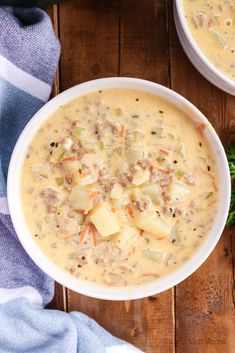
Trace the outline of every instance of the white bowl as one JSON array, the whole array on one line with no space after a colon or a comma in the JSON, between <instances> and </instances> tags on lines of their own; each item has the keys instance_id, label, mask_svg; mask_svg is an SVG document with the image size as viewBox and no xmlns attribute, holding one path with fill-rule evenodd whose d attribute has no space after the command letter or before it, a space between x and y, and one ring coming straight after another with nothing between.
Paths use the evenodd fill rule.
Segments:
<instances>
[{"instance_id":1,"label":"white bowl","mask_svg":"<svg viewBox=\"0 0 235 353\"><path fill-rule=\"evenodd\" d=\"M172 287L182 281L196 270L206 259L211 253L219 239L225 225L227 214L229 209L230 197L230 179L229 170L225 153L222 145L214 129L205 117L199 110L183 97L171 90L155 83L143 80L132 78L107 78L86 82L71 88L55 97L37 112L27 125L19 138L12 155L9 168L8 177L8 200L11 217L18 237L26 251L36 264L46 273L55 280L65 286L75 291L92 297L113 300L127 300L141 298L159 293ZM34 135L41 125L53 113L62 105L76 98L81 95L97 90L116 87L143 90L156 95L162 97L191 116L190 117L199 122L206 124L205 134L214 152L219 175L220 194L219 197L218 212L211 231L192 259L187 262L176 271L156 281L138 286L130 287L110 288L88 282L83 281L74 277L58 267L43 253L34 240L29 231L24 216L21 203L20 187L21 169L27 149Z\"/></svg>"},{"instance_id":2,"label":"white bowl","mask_svg":"<svg viewBox=\"0 0 235 353\"><path fill-rule=\"evenodd\" d=\"M185 52L189 59L198 71L208 80L213 84L222 90L235 96L235 82L224 74L213 65L199 47L194 39L188 26L185 18L185 14L182 0L174 0L174 14L176 29L182 46Z\"/></svg>"}]
</instances>

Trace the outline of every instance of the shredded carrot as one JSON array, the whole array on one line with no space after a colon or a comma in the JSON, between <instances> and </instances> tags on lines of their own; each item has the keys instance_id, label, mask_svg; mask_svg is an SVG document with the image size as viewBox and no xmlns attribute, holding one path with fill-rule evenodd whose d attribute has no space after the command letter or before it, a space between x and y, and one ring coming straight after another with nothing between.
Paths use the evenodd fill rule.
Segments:
<instances>
[{"instance_id":1,"label":"shredded carrot","mask_svg":"<svg viewBox=\"0 0 235 353\"><path fill-rule=\"evenodd\" d=\"M72 122L72 126L76 125L79 121L80 120L73 120Z\"/></svg>"},{"instance_id":2,"label":"shredded carrot","mask_svg":"<svg viewBox=\"0 0 235 353\"><path fill-rule=\"evenodd\" d=\"M79 176L82 178L84 178L90 174L88 173L83 173Z\"/></svg>"},{"instance_id":3,"label":"shredded carrot","mask_svg":"<svg viewBox=\"0 0 235 353\"><path fill-rule=\"evenodd\" d=\"M62 239L66 240L70 238L70 234L63 234L62 237Z\"/></svg>"},{"instance_id":4,"label":"shredded carrot","mask_svg":"<svg viewBox=\"0 0 235 353\"><path fill-rule=\"evenodd\" d=\"M121 125L121 129L119 135L121 137L125 136L124 135L125 129L123 124Z\"/></svg>"},{"instance_id":5,"label":"shredded carrot","mask_svg":"<svg viewBox=\"0 0 235 353\"><path fill-rule=\"evenodd\" d=\"M125 265L121 265L117 267L118 269L123 270L128 270L131 268L129 266Z\"/></svg>"},{"instance_id":6,"label":"shredded carrot","mask_svg":"<svg viewBox=\"0 0 235 353\"><path fill-rule=\"evenodd\" d=\"M167 156L171 153L169 151L164 149L160 149L159 151L160 153L165 155Z\"/></svg>"},{"instance_id":7,"label":"shredded carrot","mask_svg":"<svg viewBox=\"0 0 235 353\"><path fill-rule=\"evenodd\" d=\"M91 233L93 237L95 247L97 245L97 241L96 232L93 226L91 228Z\"/></svg>"},{"instance_id":8,"label":"shredded carrot","mask_svg":"<svg viewBox=\"0 0 235 353\"><path fill-rule=\"evenodd\" d=\"M161 168L162 167L158 167L158 169L161 173L165 174L169 174L171 172L169 170Z\"/></svg>"},{"instance_id":9,"label":"shredded carrot","mask_svg":"<svg viewBox=\"0 0 235 353\"><path fill-rule=\"evenodd\" d=\"M150 172L151 171L153 170L155 166L153 162L151 161L149 161Z\"/></svg>"},{"instance_id":10,"label":"shredded carrot","mask_svg":"<svg viewBox=\"0 0 235 353\"><path fill-rule=\"evenodd\" d=\"M115 214L117 210L115 207L111 207L111 211Z\"/></svg>"},{"instance_id":11,"label":"shredded carrot","mask_svg":"<svg viewBox=\"0 0 235 353\"><path fill-rule=\"evenodd\" d=\"M80 241L82 244L82 240L83 242L85 236L90 232L90 225L88 224L87 223L81 232L80 235Z\"/></svg>"},{"instance_id":12,"label":"shredded carrot","mask_svg":"<svg viewBox=\"0 0 235 353\"><path fill-rule=\"evenodd\" d=\"M96 198L100 193L99 191L95 191L93 192L89 195L89 199L92 200Z\"/></svg>"},{"instance_id":13,"label":"shredded carrot","mask_svg":"<svg viewBox=\"0 0 235 353\"><path fill-rule=\"evenodd\" d=\"M81 159L78 157L73 156L69 156L65 158L64 157L63 162L66 161L78 161Z\"/></svg>"},{"instance_id":14,"label":"shredded carrot","mask_svg":"<svg viewBox=\"0 0 235 353\"><path fill-rule=\"evenodd\" d=\"M134 216L133 207L130 203L127 205L127 209L129 216L133 218Z\"/></svg>"}]
</instances>

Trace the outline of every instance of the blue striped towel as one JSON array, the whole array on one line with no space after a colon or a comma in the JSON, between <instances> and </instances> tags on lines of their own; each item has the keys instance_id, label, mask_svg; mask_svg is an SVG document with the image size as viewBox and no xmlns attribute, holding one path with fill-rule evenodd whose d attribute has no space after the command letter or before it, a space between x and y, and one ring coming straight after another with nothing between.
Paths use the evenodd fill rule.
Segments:
<instances>
[{"instance_id":1,"label":"blue striped towel","mask_svg":"<svg viewBox=\"0 0 235 353\"><path fill-rule=\"evenodd\" d=\"M32 116L49 98L59 57L60 49L59 40L55 37L49 17L41 10L35 8L29 9L16 9L0 7L0 353L43 353L71 353L75 352L84 353L136 353L140 351L134 347L114 337L102 328L94 321L81 313L75 312L67 313L54 310L47 310L43 308L52 299L54 290L54 282L38 269L22 248L14 231L8 211L6 196L6 180L9 161L14 145L21 131Z\"/></svg>"}]
</instances>

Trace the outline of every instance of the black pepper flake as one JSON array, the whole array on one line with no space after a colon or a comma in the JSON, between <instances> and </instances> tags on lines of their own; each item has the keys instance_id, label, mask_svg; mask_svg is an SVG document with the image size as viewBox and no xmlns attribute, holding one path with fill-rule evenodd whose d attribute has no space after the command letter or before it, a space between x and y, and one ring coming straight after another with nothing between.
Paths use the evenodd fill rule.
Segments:
<instances>
[{"instance_id":1,"label":"black pepper flake","mask_svg":"<svg viewBox=\"0 0 235 353\"><path fill-rule=\"evenodd\" d=\"M54 130L55 133L58 133L58 130Z\"/></svg>"},{"instance_id":2,"label":"black pepper flake","mask_svg":"<svg viewBox=\"0 0 235 353\"><path fill-rule=\"evenodd\" d=\"M154 131L151 131L152 136L153 135L154 135L158 134Z\"/></svg>"},{"instance_id":3,"label":"black pepper flake","mask_svg":"<svg viewBox=\"0 0 235 353\"><path fill-rule=\"evenodd\" d=\"M55 226L58 228L61 226L57 225Z\"/></svg>"},{"instance_id":4,"label":"black pepper flake","mask_svg":"<svg viewBox=\"0 0 235 353\"><path fill-rule=\"evenodd\" d=\"M99 90L99 93L102 93L102 90Z\"/></svg>"},{"instance_id":5,"label":"black pepper flake","mask_svg":"<svg viewBox=\"0 0 235 353\"><path fill-rule=\"evenodd\" d=\"M171 216L173 216L174 219L176 217L175 213Z\"/></svg>"},{"instance_id":6,"label":"black pepper flake","mask_svg":"<svg viewBox=\"0 0 235 353\"><path fill-rule=\"evenodd\" d=\"M35 237L38 237L38 234L34 234Z\"/></svg>"},{"instance_id":7,"label":"black pepper flake","mask_svg":"<svg viewBox=\"0 0 235 353\"><path fill-rule=\"evenodd\" d=\"M58 146L58 142L56 142L55 145L56 149Z\"/></svg>"},{"instance_id":8,"label":"black pepper flake","mask_svg":"<svg viewBox=\"0 0 235 353\"><path fill-rule=\"evenodd\" d=\"M202 143L200 142L199 141L199 146L202 147Z\"/></svg>"},{"instance_id":9,"label":"black pepper flake","mask_svg":"<svg viewBox=\"0 0 235 353\"><path fill-rule=\"evenodd\" d=\"M136 98L136 101L139 101L139 98Z\"/></svg>"},{"instance_id":10,"label":"black pepper flake","mask_svg":"<svg viewBox=\"0 0 235 353\"><path fill-rule=\"evenodd\" d=\"M176 241L175 237L173 240L172 238L172 243L175 243Z\"/></svg>"},{"instance_id":11,"label":"black pepper flake","mask_svg":"<svg viewBox=\"0 0 235 353\"><path fill-rule=\"evenodd\" d=\"M161 114L165 113L161 110L159 110L159 113Z\"/></svg>"},{"instance_id":12,"label":"black pepper flake","mask_svg":"<svg viewBox=\"0 0 235 353\"><path fill-rule=\"evenodd\" d=\"M207 169L209 172L211 169L211 168L208 164Z\"/></svg>"},{"instance_id":13,"label":"black pepper flake","mask_svg":"<svg viewBox=\"0 0 235 353\"><path fill-rule=\"evenodd\" d=\"M50 145L52 147L56 146L55 145L55 142L51 142Z\"/></svg>"},{"instance_id":14,"label":"black pepper flake","mask_svg":"<svg viewBox=\"0 0 235 353\"><path fill-rule=\"evenodd\" d=\"M177 160L174 160L173 163L176 164L177 164Z\"/></svg>"},{"instance_id":15,"label":"black pepper flake","mask_svg":"<svg viewBox=\"0 0 235 353\"><path fill-rule=\"evenodd\" d=\"M52 155L52 151L51 150L49 154Z\"/></svg>"},{"instance_id":16,"label":"black pepper flake","mask_svg":"<svg viewBox=\"0 0 235 353\"><path fill-rule=\"evenodd\" d=\"M193 231L196 231L196 228L194 228Z\"/></svg>"}]
</instances>

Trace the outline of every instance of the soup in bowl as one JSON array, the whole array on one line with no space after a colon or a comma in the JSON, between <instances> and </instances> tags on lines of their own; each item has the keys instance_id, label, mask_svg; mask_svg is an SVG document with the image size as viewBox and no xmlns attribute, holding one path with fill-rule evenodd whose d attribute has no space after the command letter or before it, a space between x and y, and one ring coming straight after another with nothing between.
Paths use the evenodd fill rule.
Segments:
<instances>
[{"instance_id":1,"label":"soup in bowl","mask_svg":"<svg viewBox=\"0 0 235 353\"><path fill-rule=\"evenodd\" d=\"M92 81L76 86L54 98L39 111L26 127L16 145L10 164L8 182L8 197L11 216L19 238L28 253L43 270L60 283L78 292L99 298L112 299L133 299L155 294L173 286L191 274L209 255L219 238L224 226L229 206L230 190L229 172L223 148L213 128L203 115L186 100L171 90L148 81L129 78L110 78Z\"/></svg>"},{"instance_id":2,"label":"soup in bowl","mask_svg":"<svg viewBox=\"0 0 235 353\"><path fill-rule=\"evenodd\" d=\"M174 0L174 14L176 27L180 41L187 55L196 68L212 83L221 89L235 96L235 51L234 44L235 34L234 13L235 5L234 1L226 0L213 1L203 0Z\"/></svg>"}]
</instances>

